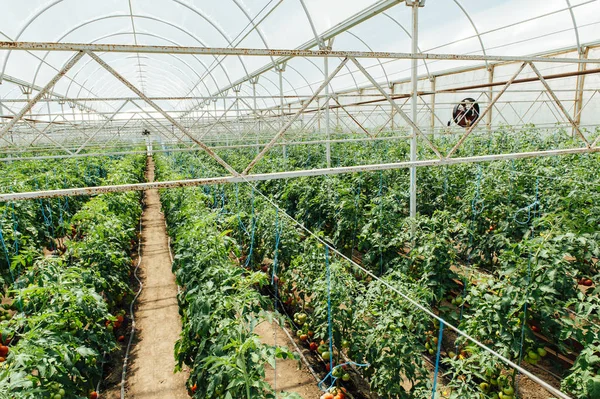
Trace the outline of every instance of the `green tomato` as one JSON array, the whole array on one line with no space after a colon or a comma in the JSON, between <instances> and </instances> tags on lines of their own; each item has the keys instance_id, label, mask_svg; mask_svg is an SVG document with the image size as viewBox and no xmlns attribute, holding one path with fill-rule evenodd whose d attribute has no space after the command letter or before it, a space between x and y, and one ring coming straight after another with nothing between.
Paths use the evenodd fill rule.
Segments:
<instances>
[{"instance_id":1,"label":"green tomato","mask_svg":"<svg viewBox=\"0 0 600 399\"><path fill-rule=\"evenodd\" d=\"M490 386L488 383L484 382L483 382L479 384L481 390L485 393L489 392Z\"/></svg>"},{"instance_id":2,"label":"green tomato","mask_svg":"<svg viewBox=\"0 0 600 399\"><path fill-rule=\"evenodd\" d=\"M505 395L513 395L514 393L514 388L512 386L508 386L503 389L504 396Z\"/></svg>"},{"instance_id":3,"label":"green tomato","mask_svg":"<svg viewBox=\"0 0 600 399\"><path fill-rule=\"evenodd\" d=\"M340 378L344 375L343 370L341 366L335 366L332 372L332 376L336 378Z\"/></svg>"},{"instance_id":4,"label":"green tomato","mask_svg":"<svg viewBox=\"0 0 600 399\"><path fill-rule=\"evenodd\" d=\"M507 377L504 375L500 375L497 380L498 380L498 385L501 386L505 386L507 383Z\"/></svg>"},{"instance_id":5,"label":"green tomato","mask_svg":"<svg viewBox=\"0 0 600 399\"><path fill-rule=\"evenodd\" d=\"M63 398L66 394L66 391L64 389L61 389L60 388L59 393Z\"/></svg>"},{"instance_id":6,"label":"green tomato","mask_svg":"<svg viewBox=\"0 0 600 399\"><path fill-rule=\"evenodd\" d=\"M348 373L344 373L342 377L342 380L345 382L349 381L351 377L350 376Z\"/></svg>"},{"instance_id":7,"label":"green tomato","mask_svg":"<svg viewBox=\"0 0 600 399\"><path fill-rule=\"evenodd\" d=\"M326 361L329 361L331 358L331 353L328 351L326 351L321 354L322 358Z\"/></svg>"},{"instance_id":8,"label":"green tomato","mask_svg":"<svg viewBox=\"0 0 600 399\"><path fill-rule=\"evenodd\" d=\"M307 315L304 313L298 313L300 314L296 314L298 322L298 324L302 325L306 322L307 318Z\"/></svg>"},{"instance_id":9,"label":"green tomato","mask_svg":"<svg viewBox=\"0 0 600 399\"><path fill-rule=\"evenodd\" d=\"M341 344L341 345L343 349L347 349L350 348L350 342L347 340L343 340Z\"/></svg>"},{"instance_id":10,"label":"green tomato","mask_svg":"<svg viewBox=\"0 0 600 399\"><path fill-rule=\"evenodd\" d=\"M540 357L545 357L547 355L547 351L543 348L537 348L537 352Z\"/></svg>"}]
</instances>

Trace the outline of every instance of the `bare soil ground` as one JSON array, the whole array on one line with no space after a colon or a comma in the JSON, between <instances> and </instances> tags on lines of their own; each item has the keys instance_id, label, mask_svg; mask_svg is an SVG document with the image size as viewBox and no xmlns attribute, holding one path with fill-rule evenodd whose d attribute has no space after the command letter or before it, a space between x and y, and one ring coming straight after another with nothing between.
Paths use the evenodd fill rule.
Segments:
<instances>
[{"instance_id":1,"label":"bare soil ground","mask_svg":"<svg viewBox=\"0 0 600 399\"><path fill-rule=\"evenodd\" d=\"M275 382L275 371L270 366L266 366L266 381L276 388L278 392L284 391L297 393L305 399L318 399L323 393L317 388L317 383L308 370L303 366L299 369L300 364L296 361L292 360L284 360L278 359L276 365L276 385ZM262 342L269 345L288 346L293 350L293 347L284 331L275 323L263 322L256 327L255 331L259 336Z\"/></svg>"},{"instance_id":2,"label":"bare soil ground","mask_svg":"<svg viewBox=\"0 0 600 399\"><path fill-rule=\"evenodd\" d=\"M135 313L136 323L136 335L131 350L126 383L126 399L188 399L186 385L187 373L175 373L174 345L181 331L181 324L176 296L177 286L172 271L164 215L160 212L161 208L158 190L145 191L145 205L142 220L142 230L141 245L142 261L139 274L143 284L143 291L138 299ZM103 393L103 398L120 398L120 386L115 386ZM152 159L148 158L146 177L149 182L154 181L154 164Z\"/></svg>"}]
</instances>

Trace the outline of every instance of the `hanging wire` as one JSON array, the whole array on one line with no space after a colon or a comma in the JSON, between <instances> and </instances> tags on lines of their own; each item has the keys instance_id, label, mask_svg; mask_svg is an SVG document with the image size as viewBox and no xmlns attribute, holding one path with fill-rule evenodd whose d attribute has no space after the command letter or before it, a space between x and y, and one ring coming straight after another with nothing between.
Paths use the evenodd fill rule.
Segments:
<instances>
[{"instance_id":1,"label":"hanging wire","mask_svg":"<svg viewBox=\"0 0 600 399\"><path fill-rule=\"evenodd\" d=\"M478 216L482 213L485 208L485 202L483 198L481 198L481 187L483 172L481 165L478 166L475 194L471 202L471 210L472 215L469 232L469 250L467 258L467 264L471 267L471 259L474 248L474 235ZM460 306L459 323L463 320L465 305L464 297L466 297L468 289L469 280L472 274L471 268L469 266L469 274L464 274L463 279L463 289L462 300ZM458 342L456 345L456 350L458 353Z\"/></svg>"},{"instance_id":2,"label":"hanging wire","mask_svg":"<svg viewBox=\"0 0 600 399\"><path fill-rule=\"evenodd\" d=\"M274 312L277 313L278 295L278 279L276 279L277 275L279 253L279 249L282 230L282 226L280 222L279 215L279 209L276 209L275 228L275 247L274 252L273 267L271 279L271 284L273 288L274 292ZM275 398L277 398L277 362L274 358L274 386ZM277 346L277 331L275 326L274 331L274 346ZM248 259L251 257L249 255Z\"/></svg>"},{"instance_id":3,"label":"hanging wire","mask_svg":"<svg viewBox=\"0 0 600 399\"><path fill-rule=\"evenodd\" d=\"M527 265L527 272L525 290L525 299L523 307L523 319L521 329L521 338L519 352L519 366L521 366L523 359L525 332L525 326L527 325L528 305L532 275L531 264L531 254L529 254ZM527 207L529 214L527 222L529 222L531 218L531 211L533 208L533 218L537 217L539 204L539 178L536 180L535 201ZM515 390L515 396L518 397L518 387L519 381L518 379L519 373L517 369L514 382ZM531 225L531 238L533 238L535 231L535 226L533 222ZM517 219L517 215L519 211L514 215L515 222L520 223Z\"/></svg>"},{"instance_id":4,"label":"hanging wire","mask_svg":"<svg viewBox=\"0 0 600 399\"><path fill-rule=\"evenodd\" d=\"M570 399L570 397L535 375L520 366L509 359L468 334L452 324L447 323L437 315L427 308L397 288L357 263L332 246L297 220L284 211L271 199L259 190L256 187L251 181L245 180L248 184L256 189L257 193L293 223L323 245L348 262L355 268L361 271L371 277L375 280L380 282L387 288L397 294L416 308L422 311L435 320L439 322L445 322L446 326L458 334L488 353L499 359L506 364L522 373L551 393L563 399Z\"/></svg>"},{"instance_id":5,"label":"hanging wire","mask_svg":"<svg viewBox=\"0 0 600 399\"><path fill-rule=\"evenodd\" d=\"M358 218L360 198L360 196L362 189L361 174L359 174L358 185L355 196L354 201L354 219L353 234L353 238L351 252L351 256L353 259L356 245L357 245Z\"/></svg>"}]
</instances>

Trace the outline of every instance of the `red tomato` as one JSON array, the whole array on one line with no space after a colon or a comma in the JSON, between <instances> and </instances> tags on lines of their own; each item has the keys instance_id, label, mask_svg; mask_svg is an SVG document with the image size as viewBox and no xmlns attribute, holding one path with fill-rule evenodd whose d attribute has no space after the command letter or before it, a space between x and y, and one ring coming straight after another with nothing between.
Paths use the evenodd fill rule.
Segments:
<instances>
[{"instance_id":1,"label":"red tomato","mask_svg":"<svg viewBox=\"0 0 600 399\"><path fill-rule=\"evenodd\" d=\"M90 393L89 398L90 399L98 399L99 396L97 392L94 391Z\"/></svg>"}]
</instances>

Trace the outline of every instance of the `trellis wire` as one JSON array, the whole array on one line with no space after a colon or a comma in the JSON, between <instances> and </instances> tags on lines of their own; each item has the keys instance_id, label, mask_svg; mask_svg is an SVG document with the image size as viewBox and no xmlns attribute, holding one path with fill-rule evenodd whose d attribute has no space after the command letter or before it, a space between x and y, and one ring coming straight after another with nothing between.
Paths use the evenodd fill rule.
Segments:
<instances>
[{"instance_id":1,"label":"trellis wire","mask_svg":"<svg viewBox=\"0 0 600 399\"><path fill-rule=\"evenodd\" d=\"M348 262L354 267L378 281L392 291L399 295L413 306L422 311L430 317L445 325L456 333L492 355L511 367L530 378L549 392L563 399L573 399L548 383L520 366L504 356L480 342L455 326L449 323L389 283L383 280L348 257L320 237L284 211L272 200L263 193L250 181L246 180L248 184L256 189L257 193L278 210L293 223L304 231L320 243L327 247L337 255Z\"/></svg>"},{"instance_id":2,"label":"trellis wire","mask_svg":"<svg viewBox=\"0 0 600 399\"><path fill-rule=\"evenodd\" d=\"M525 335L525 327L527 323L528 305L531 280L531 253L528 257L526 282L525 293L525 299L523 307L523 319L521 329L521 339L519 351L519 365L521 365L523 360L523 351ZM533 217L536 218L539 204L539 178L537 178L536 182L535 201L527 207L528 209L529 215L526 223L530 221L531 217L531 209L534 209ZM519 382L518 375L518 370L514 380L515 392L515 396L518 397L518 386ZM533 237L535 230L534 224L532 222L531 229L531 237ZM514 219L517 223L522 224L517 219L517 215L522 209L515 213Z\"/></svg>"},{"instance_id":3,"label":"trellis wire","mask_svg":"<svg viewBox=\"0 0 600 399\"><path fill-rule=\"evenodd\" d=\"M444 322L440 320L440 328L438 336L437 352L435 366L433 383L432 392L432 399L435 399L435 395L437 390L437 384L438 378L439 368L441 353L441 347L442 343L444 326Z\"/></svg>"}]
</instances>

